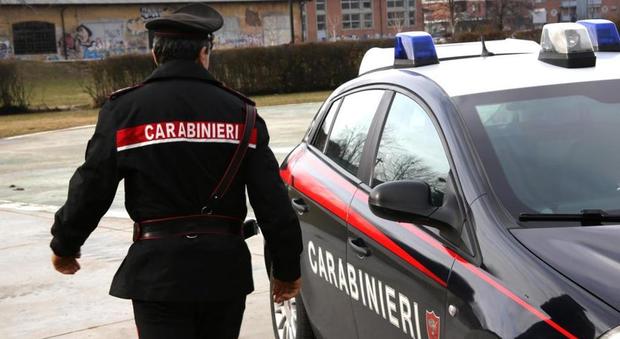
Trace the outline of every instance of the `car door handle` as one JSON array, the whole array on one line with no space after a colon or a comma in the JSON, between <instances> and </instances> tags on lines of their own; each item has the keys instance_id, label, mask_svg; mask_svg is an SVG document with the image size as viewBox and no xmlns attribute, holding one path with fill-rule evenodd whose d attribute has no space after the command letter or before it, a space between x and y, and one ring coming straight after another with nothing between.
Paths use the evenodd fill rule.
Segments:
<instances>
[{"instance_id":1,"label":"car door handle","mask_svg":"<svg viewBox=\"0 0 620 339\"><path fill-rule=\"evenodd\" d=\"M363 239L359 238L349 238L348 241L349 246L357 253L358 257L362 258L367 257L370 255L370 250Z\"/></svg>"},{"instance_id":2,"label":"car door handle","mask_svg":"<svg viewBox=\"0 0 620 339\"><path fill-rule=\"evenodd\" d=\"M302 215L308 212L309 210L308 206L302 198L295 198L297 199L292 199L291 202L293 209L300 215Z\"/></svg>"}]
</instances>

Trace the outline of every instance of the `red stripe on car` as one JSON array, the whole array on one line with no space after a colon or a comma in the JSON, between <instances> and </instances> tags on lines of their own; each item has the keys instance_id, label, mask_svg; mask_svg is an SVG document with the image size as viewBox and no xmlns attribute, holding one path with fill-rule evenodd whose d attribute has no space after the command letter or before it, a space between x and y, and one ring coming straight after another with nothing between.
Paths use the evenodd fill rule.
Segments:
<instances>
[{"instance_id":1,"label":"red stripe on car","mask_svg":"<svg viewBox=\"0 0 620 339\"><path fill-rule=\"evenodd\" d=\"M295 171L294 178L294 187L347 223L359 230L442 286L447 288L447 283L410 255L376 227L369 221L349 207L348 202L343 202L325 186L318 182L305 168L300 171ZM453 257L456 263L462 265L468 270L495 289L556 330L567 338L575 339L578 338L555 322L547 315L526 302L515 294L484 271L468 262L455 252L445 246L440 242L411 223L399 223L408 231L444 254ZM312 154L308 153L306 160L313 165L313 168L340 188L354 194L354 198L366 203L368 202L368 195L362 191L357 191L356 187L348 181L340 176Z\"/></svg>"},{"instance_id":2,"label":"red stripe on car","mask_svg":"<svg viewBox=\"0 0 620 339\"><path fill-rule=\"evenodd\" d=\"M409 223L398 223L411 233L441 252L454 258L458 264L462 265L468 270L495 289L509 298L556 330L567 338L576 339L577 337L572 334L558 324L551 320L549 316L540 311L520 298L500 283L495 280L487 273L479 268L471 264L458 254L445 246L440 242L416 226ZM364 192L360 191L356 196L361 201L368 203L368 195Z\"/></svg>"},{"instance_id":3,"label":"red stripe on car","mask_svg":"<svg viewBox=\"0 0 620 339\"><path fill-rule=\"evenodd\" d=\"M374 240L442 286L447 288L447 283L418 261L373 225L360 215L349 209L349 203L343 201L327 187L315 179L309 169L300 164L300 166L296 168L294 176L294 187L320 205L328 210L342 220L350 224ZM346 180L336 175L331 169L314 157L314 155L308 155L309 163L312 163L312 170L319 171L327 179L332 179L339 188L344 190L349 193L354 194L356 190L355 186Z\"/></svg>"}]
</instances>

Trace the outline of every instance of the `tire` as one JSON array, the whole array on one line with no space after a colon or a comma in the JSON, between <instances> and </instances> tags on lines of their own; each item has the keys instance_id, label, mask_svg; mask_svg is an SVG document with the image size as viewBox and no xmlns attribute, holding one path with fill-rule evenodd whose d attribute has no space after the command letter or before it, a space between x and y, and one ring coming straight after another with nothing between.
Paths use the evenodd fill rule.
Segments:
<instances>
[{"instance_id":1,"label":"tire","mask_svg":"<svg viewBox=\"0 0 620 339\"><path fill-rule=\"evenodd\" d=\"M315 339L312 328L307 315L301 294L283 303L279 304L274 303L271 291L271 283L270 286L270 300L273 331L276 339Z\"/></svg>"},{"instance_id":2,"label":"tire","mask_svg":"<svg viewBox=\"0 0 620 339\"><path fill-rule=\"evenodd\" d=\"M315 339L315 337L302 300L301 294L281 304L274 303L272 292L272 285L270 282L270 290L269 297L273 331L276 339ZM271 272L271 263L269 253L265 245L264 252L267 272ZM293 322L287 322L291 317Z\"/></svg>"}]
</instances>

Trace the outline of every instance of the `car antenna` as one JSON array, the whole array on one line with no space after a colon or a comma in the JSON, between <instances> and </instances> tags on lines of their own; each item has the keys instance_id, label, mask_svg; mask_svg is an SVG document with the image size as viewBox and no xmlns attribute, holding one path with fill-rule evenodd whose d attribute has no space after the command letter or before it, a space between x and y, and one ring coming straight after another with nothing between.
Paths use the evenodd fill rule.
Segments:
<instances>
[{"instance_id":1,"label":"car antenna","mask_svg":"<svg viewBox=\"0 0 620 339\"><path fill-rule=\"evenodd\" d=\"M488 50L486 46L484 35L481 35L482 51L481 56L484 57L491 56L496 55Z\"/></svg>"}]
</instances>

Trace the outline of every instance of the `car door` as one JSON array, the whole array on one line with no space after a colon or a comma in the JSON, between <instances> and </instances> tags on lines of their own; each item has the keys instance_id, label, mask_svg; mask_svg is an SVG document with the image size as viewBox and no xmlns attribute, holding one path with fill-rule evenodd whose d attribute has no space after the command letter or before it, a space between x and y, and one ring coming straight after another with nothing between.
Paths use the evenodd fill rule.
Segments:
<instances>
[{"instance_id":1,"label":"car door","mask_svg":"<svg viewBox=\"0 0 620 339\"><path fill-rule=\"evenodd\" d=\"M294 164L291 169L290 188L290 196L293 207L299 213L304 244L304 250L301 261L303 282L302 296L310 321L320 338L357 338L348 291L348 283L342 272L346 270L347 230L346 219L350 202L360 181L356 176L365 142L367 138L372 120L384 95L384 90L369 89L354 92L343 96L333 101L328 107L314 136L310 138L308 145L293 152Z\"/></svg>"},{"instance_id":2,"label":"car door","mask_svg":"<svg viewBox=\"0 0 620 339\"><path fill-rule=\"evenodd\" d=\"M438 251L437 239L441 239L441 234L436 230L426 226L394 222L375 216L368 207L368 198L371 188L383 182L402 180L424 180L431 188L433 202L441 205L444 192L450 180L450 166L440 136L426 107L411 96L395 92L388 109L374 128L378 134L367 150L371 155L361 176L363 180L353 197L348 216L349 232L347 262L355 268L351 278L356 281L356 293L350 291L354 313L360 339L382 338L422 338L437 339L442 336L446 314L447 283L454 258L445 254L445 247Z\"/></svg>"}]
</instances>

